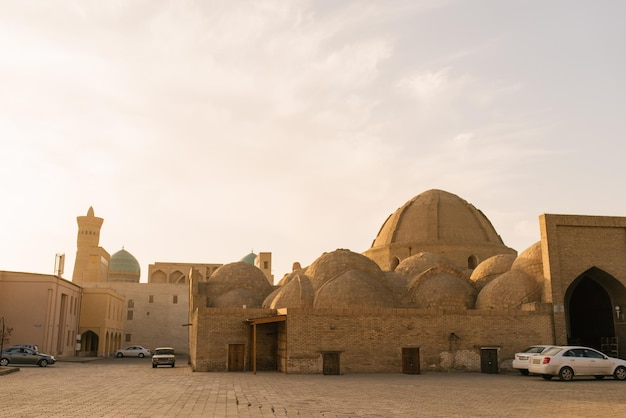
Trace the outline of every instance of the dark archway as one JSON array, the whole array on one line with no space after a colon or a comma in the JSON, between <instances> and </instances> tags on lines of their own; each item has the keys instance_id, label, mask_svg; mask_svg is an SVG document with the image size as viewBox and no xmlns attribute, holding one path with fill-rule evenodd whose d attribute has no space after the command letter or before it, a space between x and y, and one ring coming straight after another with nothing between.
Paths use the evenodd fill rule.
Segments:
<instances>
[{"instance_id":1,"label":"dark archway","mask_svg":"<svg viewBox=\"0 0 626 418\"><path fill-rule=\"evenodd\" d=\"M97 356L98 352L99 339L98 335L94 332L90 330L82 333L81 339L81 343L82 349L80 354L83 356L88 356L93 357Z\"/></svg>"},{"instance_id":2,"label":"dark archway","mask_svg":"<svg viewBox=\"0 0 626 418\"><path fill-rule=\"evenodd\" d=\"M568 344L589 346L597 349L601 349L602 338L615 337L614 306L615 292L622 292L623 286L614 278L603 271L596 268L592 268L581 275L571 284L566 293L566 307L568 334Z\"/></svg>"}]
</instances>

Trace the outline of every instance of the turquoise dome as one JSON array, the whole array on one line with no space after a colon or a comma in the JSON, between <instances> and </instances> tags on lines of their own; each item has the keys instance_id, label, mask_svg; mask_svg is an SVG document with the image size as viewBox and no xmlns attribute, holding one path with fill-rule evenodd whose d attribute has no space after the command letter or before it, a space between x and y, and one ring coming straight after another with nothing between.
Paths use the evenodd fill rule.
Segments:
<instances>
[{"instance_id":1,"label":"turquoise dome","mask_svg":"<svg viewBox=\"0 0 626 418\"><path fill-rule=\"evenodd\" d=\"M109 274L121 274L134 275L139 276L141 271L139 263L135 257L126 250L122 249L111 256L110 260L109 269Z\"/></svg>"},{"instance_id":2,"label":"turquoise dome","mask_svg":"<svg viewBox=\"0 0 626 418\"><path fill-rule=\"evenodd\" d=\"M243 257L240 261L254 266L257 255L252 252L247 255Z\"/></svg>"}]
</instances>

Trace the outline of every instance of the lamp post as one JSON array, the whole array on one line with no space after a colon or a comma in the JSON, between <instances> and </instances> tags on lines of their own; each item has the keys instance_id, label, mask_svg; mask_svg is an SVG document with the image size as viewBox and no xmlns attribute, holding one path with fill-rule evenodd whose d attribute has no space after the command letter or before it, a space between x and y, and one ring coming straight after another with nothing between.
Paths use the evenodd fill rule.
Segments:
<instances>
[{"instance_id":1,"label":"lamp post","mask_svg":"<svg viewBox=\"0 0 626 418\"><path fill-rule=\"evenodd\" d=\"M3 350L3 346L5 337L5 327L4 318L2 315L0 318L2 323L1 327L0 340L0 354Z\"/></svg>"}]
</instances>

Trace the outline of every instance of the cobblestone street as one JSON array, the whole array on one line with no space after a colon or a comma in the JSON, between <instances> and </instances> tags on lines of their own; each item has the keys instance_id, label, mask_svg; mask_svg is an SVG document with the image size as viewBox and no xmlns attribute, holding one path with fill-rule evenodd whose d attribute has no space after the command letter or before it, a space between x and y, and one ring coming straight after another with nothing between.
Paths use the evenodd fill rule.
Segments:
<instances>
[{"instance_id":1,"label":"cobblestone street","mask_svg":"<svg viewBox=\"0 0 626 418\"><path fill-rule=\"evenodd\" d=\"M25 366L20 371L0 376L1 392L0 417L270 417L274 416L293 417L444 417L453 416L476 417L521 417L530 416L585 417L591 416L622 417L626 410L626 383L612 380L545 381L538 377L526 377L510 373L493 375L476 373L425 373L418 375L392 374L361 374L334 376L314 375L287 375L276 372L250 373L193 373L181 358L175 368L166 367L153 369L149 359L105 359L83 363L63 362L44 368Z\"/></svg>"}]
</instances>

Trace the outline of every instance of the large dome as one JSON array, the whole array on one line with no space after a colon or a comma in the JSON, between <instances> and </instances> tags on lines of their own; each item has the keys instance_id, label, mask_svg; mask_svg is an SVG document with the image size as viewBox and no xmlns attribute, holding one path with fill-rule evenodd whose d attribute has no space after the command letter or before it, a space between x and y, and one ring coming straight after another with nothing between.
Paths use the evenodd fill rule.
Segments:
<instances>
[{"instance_id":1,"label":"large dome","mask_svg":"<svg viewBox=\"0 0 626 418\"><path fill-rule=\"evenodd\" d=\"M139 282L141 272L139 263L134 256L124 249L123 249L111 255L109 265L109 281Z\"/></svg>"},{"instance_id":2,"label":"large dome","mask_svg":"<svg viewBox=\"0 0 626 418\"><path fill-rule=\"evenodd\" d=\"M506 247L488 218L478 209L458 196L442 190L433 189L422 193L410 200L388 217L382 226L371 246L364 254L372 259L385 271L393 270L403 260L421 252L428 252L446 257L458 268L469 273L482 261L496 254L516 254L515 250Z\"/></svg>"},{"instance_id":3,"label":"large dome","mask_svg":"<svg viewBox=\"0 0 626 418\"><path fill-rule=\"evenodd\" d=\"M503 242L486 216L472 205L458 196L442 190L430 190L420 194L409 201L390 216L384 224L373 243L372 248L397 243L411 242L416 243L448 242L455 243L493 243L503 245Z\"/></svg>"}]
</instances>

